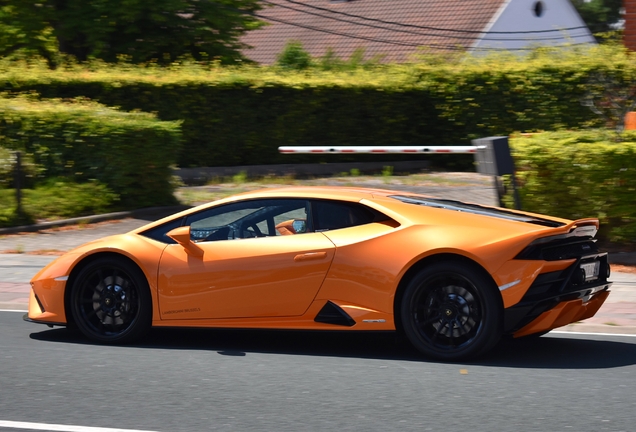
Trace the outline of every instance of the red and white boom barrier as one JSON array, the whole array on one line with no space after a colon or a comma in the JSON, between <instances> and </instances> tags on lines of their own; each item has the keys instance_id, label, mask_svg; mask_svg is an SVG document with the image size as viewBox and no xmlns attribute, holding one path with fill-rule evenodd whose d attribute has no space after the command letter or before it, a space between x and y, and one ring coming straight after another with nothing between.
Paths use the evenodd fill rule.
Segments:
<instances>
[{"instance_id":1,"label":"red and white boom barrier","mask_svg":"<svg viewBox=\"0 0 636 432\"><path fill-rule=\"evenodd\" d=\"M279 153L290 154L313 154L317 153L352 154L375 154L379 153L392 154L472 154L476 153L478 149L485 148L485 146L282 146L278 148Z\"/></svg>"},{"instance_id":2,"label":"red and white boom barrier","mask_svg":"<svg viewBox=\"0 0 636 432\"><path fill-rule=\"evenodd\" d=\"M510 173L516 209L521 209L514 172L514 162L512 158L507 137L500 137L489 137L472 140L473 146L284 146L278 147L279 153L286 154L474 154L478 173L492 175L499 198L500 205L502 206L503 187L499 177Z\"/></svg>"}]
</instances>

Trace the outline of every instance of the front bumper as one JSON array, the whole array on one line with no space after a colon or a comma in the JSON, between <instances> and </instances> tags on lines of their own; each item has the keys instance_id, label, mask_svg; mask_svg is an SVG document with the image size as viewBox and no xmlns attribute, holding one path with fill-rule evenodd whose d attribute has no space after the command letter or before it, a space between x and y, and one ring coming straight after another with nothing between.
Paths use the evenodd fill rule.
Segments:
<instances>
[{"instance_id":1,"label":"front bumper","mask_svg":"<svg viewBox=\"0 0 636 432\"><path fill-rule=\"evenodd\" d=\"M50 325L66 326L63 298L63 290L61 295L58 293L51 294L49 291L45 290L40 297L36 294L36 290L42 286L35 282L30 292L28 308L28 313L24 315L23 319L30 322ZM58 300L61 296L62 300Z\"/></svg>"},{"instance_id":2,"label":"front bumper","mask_svg":"<svg viewBox=\"0 0 636 432\"><path fill-rule=\"evenodd\" d=\"M66 327L67 325L66 323L50 322L39 320L35 320L30 318L27 312L23 316L23 320L27 322L39 324L44 324L50 327L59 326Z\"/></svg>"}]
</instances>

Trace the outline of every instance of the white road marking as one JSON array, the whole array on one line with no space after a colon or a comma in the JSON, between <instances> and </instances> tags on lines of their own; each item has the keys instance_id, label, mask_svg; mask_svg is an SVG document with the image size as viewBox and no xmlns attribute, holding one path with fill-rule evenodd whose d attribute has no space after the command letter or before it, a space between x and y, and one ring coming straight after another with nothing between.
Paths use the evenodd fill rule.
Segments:
<instances>
[{"instance_id":1,"label":"white road marking","mask_svg":"<svg viewBox=\"0 0 636 432\"><path fill-rule=\"evenodd\" d=\"M546 334L546 336L552 333L563 335L573 334L575 335L579 335L602 336L619 336L632 337L636 337L636 334L620 333L612 333L590 332L585 332L563 331L558 331L552 330L551 332Z\"/></svg>"},{"instance_id":2,"label":"white road marking","mask_svg":"<svg viewBox=\"0 0 636 432\"><path fill-rule=\"evenodd\" d=\"M125 429L107 428L83 426L64 425L27 422L4 421L0 419L0 427L16 429L41 430L45 431L68 432L157 432L155 431L151 431L132 429Z\"/></svg>"}]
</instances>

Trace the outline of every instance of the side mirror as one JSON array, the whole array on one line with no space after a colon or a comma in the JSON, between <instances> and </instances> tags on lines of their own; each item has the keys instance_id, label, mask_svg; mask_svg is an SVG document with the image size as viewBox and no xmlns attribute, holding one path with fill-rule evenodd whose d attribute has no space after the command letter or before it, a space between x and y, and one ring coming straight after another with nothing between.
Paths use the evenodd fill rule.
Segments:
<instances>
[{"instance_id":1,"label":"side mirror","mask_svg":"<svg viewBox=\"0 0 636 432\"><path fill-rule=\"evenodd\" d=\"M198 257L203 256L204 252L203 249L196 244L191 240L190 231L190 226L182 226L169 231L166 235L174 240L184 248L188 254Z\"/></svg>"},{"instance_id":2,"label":"side mirror","mask_svg":"<svg viewBox=\"0 0 636 432\"><path fill-rule=\"evenodd\" d=\"M276 229L280 235L291 235L295 234L304 233L307 231L307 224L305 219L291 219L280 223L276 225Z\"/></svg>"},{"instance_id":3,"label":"side mirror","mask_svg":"<svg viewBox=\"0 0 636 432\"><path fill-rule=\"evenodd\" d=\"M307 224L305 219L295 219L292 224L293 230L297 233L305 233L307 230Z\"/></svg>"}]
</instances>

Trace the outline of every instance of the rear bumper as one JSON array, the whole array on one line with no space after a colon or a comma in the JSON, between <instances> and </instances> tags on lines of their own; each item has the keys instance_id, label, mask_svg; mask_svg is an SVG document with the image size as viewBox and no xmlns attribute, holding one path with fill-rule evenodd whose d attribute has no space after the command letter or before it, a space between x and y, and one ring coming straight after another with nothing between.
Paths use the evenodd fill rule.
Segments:
<instances>
[{"instance_id":1,"label":"rear bumper","mask_svg":"<svg viewBox=\"0 0 636 432\"><path fill-rule=\"evenodd\" d=\"M525 326L513 333L513 337L520 337L536 333L544 332L589 318L595 315L607 298L610 292L609 290L605 290L596 294L588 301L584 303L581 299L567 301L560 303L555 307L545 312Z\"/></svg>"},{"instance_id":2,"label":"rear bumper","mask_svg":"<svg viewBox=\"0 0 636 432\"><path fill-rule=\"evenodd\" d=\"M607 254L599 254L592 257L587 257L578 259L566 269L540 274L518 303L504 311L504 333L518 337L549 330L592 317L598 310L607 298L612 283L607 280L609 273L609 266L607 262ZM598 279L586 280L581 275L582 264L598 261L600 266Z\"/></svg>"}]
</instances>

